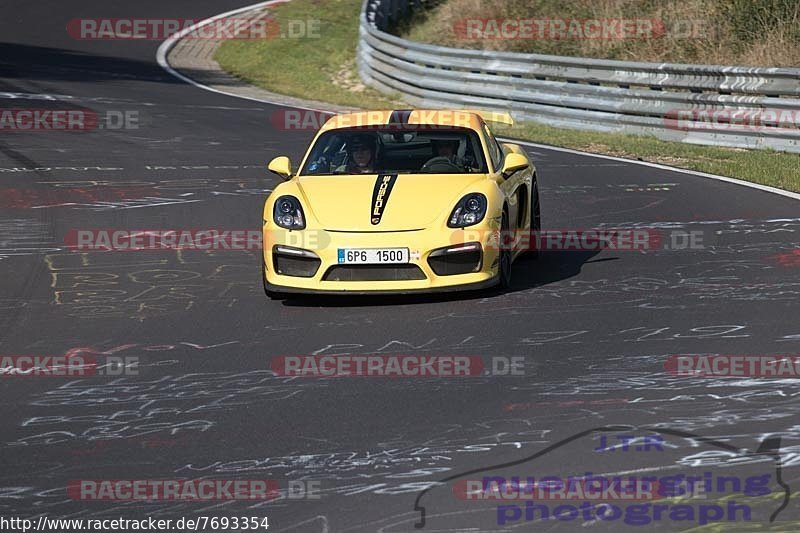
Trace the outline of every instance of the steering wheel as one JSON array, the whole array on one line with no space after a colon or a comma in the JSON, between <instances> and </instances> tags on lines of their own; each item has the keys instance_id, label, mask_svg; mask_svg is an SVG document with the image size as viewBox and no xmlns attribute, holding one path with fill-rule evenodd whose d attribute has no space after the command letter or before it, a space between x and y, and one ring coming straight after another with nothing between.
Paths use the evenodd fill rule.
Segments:
<instances>
[{"instance_id":1,"label":"steering wheel","mask_svg":"<svg viewBox=\"0 0 800 533\"><path fill-rule=\"evenodd\" d=\"M449 173L453 172L460 173L464 170L448 158L443 156L438 156L429 160L422 166L421 170L422 172L437 173Z\"/></svg>"}]
</instances>

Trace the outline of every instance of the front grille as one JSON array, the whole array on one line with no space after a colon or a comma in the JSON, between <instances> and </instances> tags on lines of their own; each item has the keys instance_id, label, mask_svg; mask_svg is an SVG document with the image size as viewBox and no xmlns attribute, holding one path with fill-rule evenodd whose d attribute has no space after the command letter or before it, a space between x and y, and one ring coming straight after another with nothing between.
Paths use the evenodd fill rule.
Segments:
<instances>
[{"instance_id":1,"label":"front grille","mask_svg":"<svg viewBox=\"0 0 800 533\"><path fill-rule=\"evenodd\" d=\"M321 262L320 258L315 258L278 254L273 252L273 262L275 272L282 275L309 278L314 276L320 266Z\"/></svg>"},{"instance_id":2,"label":"front grille","mask_svg":"<svg viewBox=\"0 0 800 533\"><path fill-rule=\"evenodd\" d=\"M427 278L424 273L417 265L409 264L400 264L398 265L335 265L329 268L323 277L324 281L394 281L423 280Z\"/></svg>"},{"instance_id":3,"label":"front grille","mask_svg":"<svg viewBox=\"0 0 800 533\"><path fill-rule=\"evenodd\" d=\"M481 250L476 250L459 253L452 253L433 256L429 256L428 261L429 265L436 275L441 276L471 273L480 270L482 254Z\"/></svg>"}]
</instances>

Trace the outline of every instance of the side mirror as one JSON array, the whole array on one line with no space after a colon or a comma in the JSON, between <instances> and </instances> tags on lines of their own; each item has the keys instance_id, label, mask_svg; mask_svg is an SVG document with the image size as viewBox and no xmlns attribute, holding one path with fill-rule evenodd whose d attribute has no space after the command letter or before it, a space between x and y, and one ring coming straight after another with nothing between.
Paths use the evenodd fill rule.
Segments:
<instances>
[{"instance_id":1,"label":"side mirror","mask_svg":"<svg viewBox=\"0 0 800 533\"><path fill-rule=\"evenodd\" d=\"M530 163L526 157L517 153L508 153L505 158L502 169L502 173L504 177L508 177L515 172L529 167Z\"/></svg>"},{"instance_id":2,"label":"side mirror","mask_svg":"<svg viewBox=\"0 0 800 533\"><path fill-rule=\"evenodd\" d=\"M282 179L287 180L291 179L292 177L291 163L288 157L284 156L280 156L273 159L268 165L268 170L280 176Z\"/></svg>"}]
</instances>

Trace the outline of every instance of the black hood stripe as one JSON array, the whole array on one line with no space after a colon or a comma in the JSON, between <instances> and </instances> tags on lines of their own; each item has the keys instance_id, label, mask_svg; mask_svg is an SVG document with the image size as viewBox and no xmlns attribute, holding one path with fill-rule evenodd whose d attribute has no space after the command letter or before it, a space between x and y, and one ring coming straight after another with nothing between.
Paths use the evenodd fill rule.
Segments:
<instances>
[{"instance_id":1,"label":"black hood stripe","mask_svg":"<svg viewBox=\"0 0 800 533\"><path fill-rule=\"evenodd\" d=\"M372 225L378 225L380 222L396 180L397 180L397 174L382 174L378 176L373 189L372 200L370 206L370 219Z\"/></svg>"},{"instance_id":2,"label":"black hood stripe","mask_svg":"<svg viewBox=\"0 0 800 533\"><path fill-rule=\"evenodd\" d=\"M413 110L394 110L391 114L388 123L391 124L408 124L410 119L410 115L412 114Z\"/></svg>"}]
</instances>

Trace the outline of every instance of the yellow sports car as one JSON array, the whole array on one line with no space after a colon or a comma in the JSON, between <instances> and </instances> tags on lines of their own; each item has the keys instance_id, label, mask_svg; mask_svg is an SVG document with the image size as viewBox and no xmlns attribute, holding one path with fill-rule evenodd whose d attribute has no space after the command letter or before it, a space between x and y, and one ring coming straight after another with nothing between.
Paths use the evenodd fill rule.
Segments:
<instances>
[{"instance_id":1,"label":"yellow sports car","mask_svg":"<svg viewBox=\"0 0 800 533\"><path fill-rule=\"evenodd\" d=\"M272 160L267 168L287 181L278 185L264 203L263 215L263 282L268 296L279 296L283 293L407 293L476 289L499 285L506 289L511 281L511 264L527 247L520 244L540 229L539 199L535 168L526 153L516 145L498 142L485 122L513 123L508 113L455 110L406 110L398 111L371 111L333 116L319 130L296 173L285 155Z\"/></svg>"}]
</instances>

